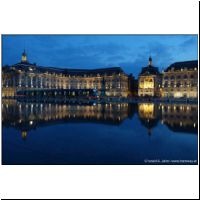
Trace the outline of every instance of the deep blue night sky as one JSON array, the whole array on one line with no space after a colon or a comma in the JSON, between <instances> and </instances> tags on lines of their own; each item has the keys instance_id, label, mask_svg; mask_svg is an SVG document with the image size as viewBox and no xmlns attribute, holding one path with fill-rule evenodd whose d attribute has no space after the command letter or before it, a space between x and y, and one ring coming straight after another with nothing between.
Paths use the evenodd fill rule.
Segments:
<instances>
[{"instance_id":1,"label":"deep blue night sky","mask_svg":"<svg viewBox=\"0 0 200 200\"><path fill-rule=\"evenodd\" d=\"M127 73L133 73L136 77L142 68L148 64L148 57L151 55L153 59L153 65L160 68L162 70L174 62L198 59L197 45L198 41L198 35L8 35L2 35L2 55L3 59L2 61L3 65L9 65L14 64L20 61L23 50L26 49L29 62L42 66L47 66L65 68L74 68L89 69L120 66Z\"/></svg>"}]
</instances>

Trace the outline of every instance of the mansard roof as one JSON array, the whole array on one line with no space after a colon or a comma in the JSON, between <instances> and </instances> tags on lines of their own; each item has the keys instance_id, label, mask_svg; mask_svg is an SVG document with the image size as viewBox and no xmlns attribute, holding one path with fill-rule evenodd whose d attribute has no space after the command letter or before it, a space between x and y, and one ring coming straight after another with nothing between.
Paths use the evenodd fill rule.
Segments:
<instances>
[{"instance_id":1,"label":"mansard roof","mask_svg":"<svg viewBox=\"0 0 200 200\"><path fill-rule=\"evenodd\" d=\"M166 72L171 71L173 69L175 71L180 71L182 69L186 68L190 70L191 69L198 68L198 60L194 60L190 61L176 62L172 64L164 71Z\"/></svg>"},{"instance_id":2,"label":"mansard roof","mask_svg":"<svg viewBox=\"0 0 200 200\"><path fill-rule=\"evenodd\" d=\"M141 75L160 75L160 73L157 67L151 66L153 65L149 65L147 66L142 68L142 70L140 74Z\"/></svg>"},{"instance_id":3,"label":"mansard roof","mask_svg":"<svg viewBox=\"0 0 200 200\"><path fill-rule=\"evenodd\" d=\"M113 67L111 68L92 69L66 69L67 74L73 75L88 74L106 74L104 73L108 74L119 73L123 73L123 70L119 67Z\"/></svg>"},{"instance_id":4,"label":"mansard roof","mask_svg":"<svg viewBox=\"0 0 200 200\"><path fill-rule=\"evenodd\" d=\"M102 68L98 69L78 69L66 68L50 67L46 67L35 65L37 64L26 62L28 63L20 62L11 66L7 66L3 67L4 72L5 71L17 69L19 70L19 69L23 71L29 71L31 70L44 73L54 73L58 74L75 75L80 75L80 76L85 74L88 75L95 75L99 74L100 75L105 74L109 75L110 74L114 74L124 73L124 71L119 67Z\"/></svg>"}]
</instances>

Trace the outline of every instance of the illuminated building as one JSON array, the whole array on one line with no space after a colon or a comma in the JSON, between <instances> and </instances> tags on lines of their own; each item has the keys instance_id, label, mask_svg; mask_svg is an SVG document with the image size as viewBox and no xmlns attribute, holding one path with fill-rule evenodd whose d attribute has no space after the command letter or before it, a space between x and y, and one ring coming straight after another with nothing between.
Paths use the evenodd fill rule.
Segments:
<instances>
[{"instance_id":1,"label":"illuminated building","mask_svg":"<svg viewBox=\"0 0 200 200\"><path fill-rule=\"evenodd\" d=\"M143 67L141 73L139 74L138 83L138 96L143 97L147 96L154 97L159 97L160 95L161 80L162 81L161 75L159 72L158 68L153 66L152 63L152 59L153 58L149 57L149 63L147 67Z\"/></svg>"},{"instance_id":2,"label":"illuminated building","mask_svg":"<svg viewBox=\"0 0 200 200\"><path fill-rule=\"evenodd\" d=\"M177 62L171 65L164 71L162 85L162 96L165 97L182 98L180 97L191 98L197 98L198 96L198 61L187 61L185 62Z\"/></svg>"},{"instance_id":3,"label":"illuminated building","mask_svg":"<svg viewBox=\"0 0 200 200\"><path fill-rule=\"evenodd\" d=\"M27 57L25 50L22 55L21 62L10 66L4 66L2 70L2 97L12 97L16 96L17 91L30 90L39 90L50 89L56 93L58 89L67 89L71 90L76 89L80 90L89 89L96 89L98 96L121 97L127 97L129 93L129 76L119 67L106 68L90 70L88 69L64 69L49 67L44 67L38 66L34 64L29 63Z\"/></svg>"}]
</instances>

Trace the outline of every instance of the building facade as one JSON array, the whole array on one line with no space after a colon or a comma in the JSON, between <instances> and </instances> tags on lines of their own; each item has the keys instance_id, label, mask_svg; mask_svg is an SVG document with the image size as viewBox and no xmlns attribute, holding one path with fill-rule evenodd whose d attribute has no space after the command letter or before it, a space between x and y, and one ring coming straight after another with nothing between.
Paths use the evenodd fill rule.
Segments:
<instances>
[{"instance_id":1,"label":"building facade","mask_svg":"<svg viewBox=\"0 0 200 200\"><path fill-rule=\"evenodd\" d=\"M162 87L162 95L163 97L182 98L197 98L198 96L198 61L188 61L184 62L177 62L171 65L165 70L163 74Z\"/></svg>"},{"instance_id":2,"label":"building facade","mask_svg":"<svg viewBox=\"0 0 200 200\"><path fill-rule=\"evenodd\" d=\"M139 73L138 82L138 96L141 97L149 96L152 97L159 97L161 93L160 88L161 88L162 76L159 71L158 68L153 66L152 63L152 59L153 58L149 57L149 62L148 66L142 68L142 70L140 74Z\"/></svg>"},{"instance_id":3,"label":"building facade","mask_svg":"<svg viewBox=\"0 0 200 200\"><path fill-rule=\"evenodd\" d=\"M95 93L99 97L107 96L108 97L133 97L138 95L140 97L153 97L176 98L198 98L198 61L177 62L171 65L161 74L158 69L152 65L152 59L150 56L148 66L142 68L137 81L132 75L133 74L128 75L119 67L95 69L90 70L88 69L64 69L49 67L42 67L28 61L26 53L24 51L20 62L11 66L6 66L2 67L2 97L13 97L27 94L29 97L30 95L44 97L45 95L54 97L59 96L67 96L80 94L84 96L91 95L91 93Z\"/></svg>"},{"instance_id":4,"label":"building facade","mask_svg":"<svg viewBox=\"0 0 200 200\"><path fill-rule=\"evenodd\" d=\"M127 97L130 92L130 88L128 79L129 77L120 67L106 68L90 70L88 69L62 69L50 67L43 67L32 64L28 62L26 53L23 51L21 62L11 66L6 66L2 68L2 97L15 97L18 91L27 90L40 90L49 89L53 90L62 89L71 89L69 90L77 89L79 90L84 89L92 89L97 90L98 96L121 97Z\"/></svg>"}]
</instances>

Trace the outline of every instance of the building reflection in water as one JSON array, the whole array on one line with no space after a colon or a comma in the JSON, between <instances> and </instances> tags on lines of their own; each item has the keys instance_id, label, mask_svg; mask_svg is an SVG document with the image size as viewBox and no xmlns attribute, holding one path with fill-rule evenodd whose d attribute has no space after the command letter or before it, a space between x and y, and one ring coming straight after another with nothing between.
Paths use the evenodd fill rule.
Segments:
<instances>
[{"instance_id":1,"label":"building reflection in water","mask_svg":"<svg viewBox=\"0 0 200 200\"><path fill-rule=\"evenodd\" d=\"M149 103L139 103L138 106L138 114L141 121L142 125L146 127L148 131L148 134L151 135L152 133L152 129L157 126L157 124L161 116L160 115L160 110L158 105L157 104Z\"/></svg>"},{"instance_id":2,"label":"building reflection in water","mask_svg":"<svg viewBox=\"0 0 200 200\"><path fill-rule=\"evenodd\" d=\"M125 103L116 103L98 104L94 103L88 104L68 104L38 103L17 102L16 100L6 99L2 101L2 122L5 127L13 127L17 129L21 132L22 138L26 138L28 132L39 127L43 126L47 126L53 124L73 122L80 122L102 123L114 125L118 125L122 123L122 121L128 117L131 118L134 114L136 109L136 105Z\"/></svg>"},{"instance_id":3,"label":"building reflection in water","mask_svg":"<svg viewBox=\"0 0 200 200\"><path fill-rule=\"evenodd\" d=\"M139 103L138 106L138 114L142 124L144 126L148 129L148 134L151 135L152 133L152 129L158 125L159 119L163 125L164 124L173 132L178 132L197 133L198 131L198 108L197 104L182 104L178 103L174 104L163 104L154 103L156 104L150 103Z\"/></svg>"},{"instance_id":4,"label":"building reflection in water","mask_svg":"<svg viewBox=\"0 0 200 200\"><path fill-rule=\"evenodd\" d=\"M89 104L73 104L41 103L34 103L20 102L12 99L2 99L2 122L4 127L12 127L19 130L23 139L26 139L28 132L42 126L48 126L52 124L75 122L79 123L84 122L97 123L101 123L113 125L120 125L125 119L133 117L134 113L138 110L138 115L142 125L147 128L147 133L151 136L153 128L157 126L159 121L164 124L173 132L179 132L198 133L198 108L196 104L161 104L145 103L131 104L125 103ZM133 130L135 125L133 124Z\"/></svg>"},{"instance_id":5,"label":"building reflection in water","mask_svg":"<svg viewBox=\"0 0 200 200\"><path fill-rule=\"evenodd\" d=\"M174 132L186 132L197 133L198 129L198 108L197 104L190 104L192 105L184 104L175 104L171 105L163 104L162 107L162 123L163 123L168 126L168 128Z\"/></svg>"}]
</instances>

